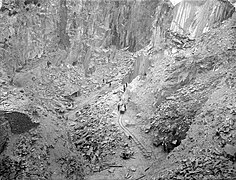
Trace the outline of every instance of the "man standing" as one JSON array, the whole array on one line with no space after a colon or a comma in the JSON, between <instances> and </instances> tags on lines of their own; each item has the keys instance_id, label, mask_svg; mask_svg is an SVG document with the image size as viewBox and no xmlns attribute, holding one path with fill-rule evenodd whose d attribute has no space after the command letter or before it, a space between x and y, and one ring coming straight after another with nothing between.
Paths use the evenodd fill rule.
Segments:
<instances>
[{"instance_id":1,"label":"man standing","mask_svg":"<svg viewBox=\"0 0 236 180\"><path fill-rule=\"evenodd\" d=\"M118 104L118 111L120 111L120 104Z\"/></svg>"},{"instance_id":2,"label":"man standing","mask_svg":"<svg viewBox=\"0 0 236 180\"><path fill-rule=\"evenodd\" d=\"M117 106L118 106L118 111L120 112L122 105L123 104L121 99L120 99Z\"/></svg>"},{"instance_id":3,"label":"man standing","mask_svg":"<svg viewBox=\"0 0 236 180\"><path fill-rule=\"evenodd\" d=\"M123 84L123 92L125 92L126 88L125 84L124 86Z\"/></svg>"}]
</instances>

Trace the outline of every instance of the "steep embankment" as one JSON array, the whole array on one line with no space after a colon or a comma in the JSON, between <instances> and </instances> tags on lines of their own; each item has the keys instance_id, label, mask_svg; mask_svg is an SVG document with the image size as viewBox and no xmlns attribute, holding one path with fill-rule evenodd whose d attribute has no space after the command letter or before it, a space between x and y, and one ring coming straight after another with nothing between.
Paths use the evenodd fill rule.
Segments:
<instances>
[{"instance_id":1,"label":"steep embankment","mask_svg":"<svg viewBox=\"0 0 236 180\"><path fill-rule=\"evenodd\" d=\"M200 179L200 178L211 179L234 179L236 174L235 163L235 137L234 110L235 98L234 89L235 83L234 79L235 73L235 33L235 14L232 19L223 24L219 29L215 29L198 39L194 47L194 51L192 56L188 58L182 56L183 59L179 60L177 55L176 59L180 63L172 73L171 78L167 79L167 85L172 78L182 81L177 81L180 86L169 86L166 90L164 87L164 92L171 91L165 98L164 103L160 104L158 115L158 123L163 122L167 128L158 128L159 132L167 134L167 139L164 138L168 147L168 141L176 141L185 127L188 132L186 139L169 155L168 166L175 169L170 177L165 173L164 178L173 178L175 177L182 178L186 177Z\"/></svg>"},{"instance_id":2,"label":"steep embankment","mask_svg":"<svg viewBox=\"0 0 236 180\"><path fill-rule=\"evenodd\" d=\"M152 178L169 179L235 179L236 175L235 160L236 147L235 136L235 93L235 43L235 14L229 21L225 21L220 27L212 30L200 36L195 42L193 47L184 50L180 50L174 54L166 51L162 57L156 55L156 57L163 59L157 61L146 79L136 84L139 88L133 96L133 100L142 110L143 118L149 119L150 126L154 137L153 141L154 145L158 146L162 145L165 151L169 152L168 158L162 163L158 162L155 166L157 170ZM156 112L150 116L147 115L154 110ZM153 94L155 94L156 99L152 101ZM170 152L176 146L179 146L171 152ZM163 71L159 72L161 66ZM143 92L150 92L146 94Z\"/></svg>"}]
</instances>

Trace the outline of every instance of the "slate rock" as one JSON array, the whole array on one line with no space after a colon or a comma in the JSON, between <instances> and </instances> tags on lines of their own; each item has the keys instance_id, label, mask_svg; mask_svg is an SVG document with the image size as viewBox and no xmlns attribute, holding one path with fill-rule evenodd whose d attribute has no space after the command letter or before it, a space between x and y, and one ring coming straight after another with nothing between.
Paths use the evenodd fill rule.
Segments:
<instances>
[{"instance_id":1,"label":"slate rock","mask_svg":"<svg viewBox=\"0 0 236 180\"><path fill-rule=\"evenodd\" d=\"M114 173L115 169L116 168L111 168L107 171L110 173Z\"/></svg>"},{"instance_id":2,"label":"slate rock","mask_svg":"<svg viewBox=\"0 0 236 180\"><path fill-rule=\"evenodd\" d=\"M129 168L132 172L135 172L136 170L136 168L132 166Z\"/></svg>"},{"instance_id":3,"label":"slate rock","mask_svg":"<svg viewBox=\"0 0 236 180\"><path fill-rule=\"evenodd\" d=\"M236 156L236 146L230 145L231 144L226 144L224 148L224 150L227 154L232 156Z\"/></svg>"},{"instance_id":4,"label":"slate rock","mask_svg":"<svg viewBox=\"0 0 236 180\"><path fill-rule=\"evenodd\" d=\"M157 147L158 147L163 144L162 143L163 141L159 138L155 138L153 142L153 145Z\"/></svg>"}]
</instances>

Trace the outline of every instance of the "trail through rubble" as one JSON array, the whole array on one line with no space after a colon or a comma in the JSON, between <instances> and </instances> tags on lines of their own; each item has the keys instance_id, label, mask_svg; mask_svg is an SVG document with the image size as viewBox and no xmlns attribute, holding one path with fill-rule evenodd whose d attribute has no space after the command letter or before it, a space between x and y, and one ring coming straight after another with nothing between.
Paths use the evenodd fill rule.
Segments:
<instances>
[{"instance_id":1,"label":"trail through rubble","mask_svg":"<svg viewBox=\"0 0 236 180\"><path fill-rule=\"evenodd\" d=\"M112 92L106 94L104 98L105 98L106 103L110 104L111 108L113 108L113 118L110 120L115 124L119 130L123 135L123 139L124 141L120 148L116 149L114 154L110 163L111 164L109 168L103 171L97 172L91 176L87 176L87 180L120 180L129 179L134 180L138 179L149 180L150 175L153 171L153 165L157 158L160 159L165 158L166 154L162 152L162 148L154 148L150 139L149 135L144 133L143 130L144 125L142 120L138 119L136 115L139 114L135 110L135 108L130 101L127 105L127 110L124 114L120 114L117 110L117 105L119 98L123 93L118 87L117 90L113 90ZM114 92L120 92L115 94Z\"/></svg>"},{"instance_id":2,"label":"trail through rubble","mask_svg":"<svg viewBox=\"0 0 236 180\"><path fill-rule=\"evenodd\" d=\"M150 154L153 152L149 152L145 147L138 139L129 129L125 127L122 120L123 120L123 115L119 115L118 120L118 122L120 127L124 132L129 139L133 140L144 156L146 158L151 158L152 155Z\"/></svg>"}]
</instances>

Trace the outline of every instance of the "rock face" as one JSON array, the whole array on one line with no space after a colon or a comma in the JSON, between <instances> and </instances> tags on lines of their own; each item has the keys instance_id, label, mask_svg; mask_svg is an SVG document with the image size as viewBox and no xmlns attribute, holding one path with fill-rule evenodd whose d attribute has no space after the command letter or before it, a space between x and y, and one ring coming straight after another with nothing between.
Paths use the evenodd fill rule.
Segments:
<instances>
[{"instance_id":1,"label":"rock face","mask_svg":"<svg viewBox=\"0 0 236 180\"><path fill-rule=\"evenodd\" d=\"M143 76L145 76L147 72L150 65L150 60L149 60L147 55L145 53L141 52L140 52L139 56L135 58L135 59L132 70L126 75L122 81L123 84L127 83L131 83L133 79L137 77L138 75Z\"/></svg>"},{"instance_id":2,"label":"rock face","mask_svg":"<svg viewBox=\"0 0 236 180\"><path fill-rule=\"evenodd\" d=\"M144 76L145 76L148 69L150 65L150 62L148 56L145 52L149 49L153 49L151 48L157 49L161 48L161 43L165 41L165 38L167 34L167 32L170 27L171 22L172 18L173 8L172 4L168 1L157 1L154 15L149 19L151 23L141 31L140 30L141 34L135 36L135 38L139 40L134 42L137 42L135 43L133 48L129 49L131 51L136 51L136 56L132 71L128 73L126 77L123 79L123 83L130 82L139 75ZM149 38L142 42L144 43L139 44L140 37L144 37ZM138 52L137 51L145 44L147 44L146 48L142 49ZM145 27L146 25L142 23L141 22L139 23L143 24L140 28L144 25ZM135 29L133 29L133 32L135 32Z\"/></svg>"},{"instance_id":3,"label":"rock face","mask_svg":"<svg viewBox=\"0 0 236 180\"><path fill-rule=\"evenodd\" d=\"M159 36L160 32L159 31L163 32L165 26L168 20L169 12L171 12L172 8L170 3L160 0L159 1L153 0L148 0L146 1L120 1L122 2L116 1L112 2L112 6L110 8L110 13L108 14L107 25L109 30L106 33L106 45L115 45L118 49L127 47L129 51L133 52L139 50L149 43L152 35L152 30Z\"/></svg>"},{"instance_id":4,"label":"rock face","mask_svg":"<svg viewBox=\"0 0 236 180\"><path fill-rule=\"evenodd\" d=\"M158 7L156 8L155 19L153 22L152 27L152 28L151 47L156 47L160 46L161 42L163 42L166 36L166 33L167 31L170 27L173 15L173 7L171 3L167 1L167 2L160 3Z\"/></svg>"},{"instance_id":5,"label":"rock face","mask_svg":"<svg viewBox=\"0 0 236 180\"><path fill-rule=\"evenodd\" d=\"M235 9L233 5L230 2L221 0L201 0L195 1L185 0L175 6L170 30L182 34L188 35L193 38L196 37L200 36L201 34L206 32L216 24L221 22L231 17Z\"/></svg>"}]
</instances>

